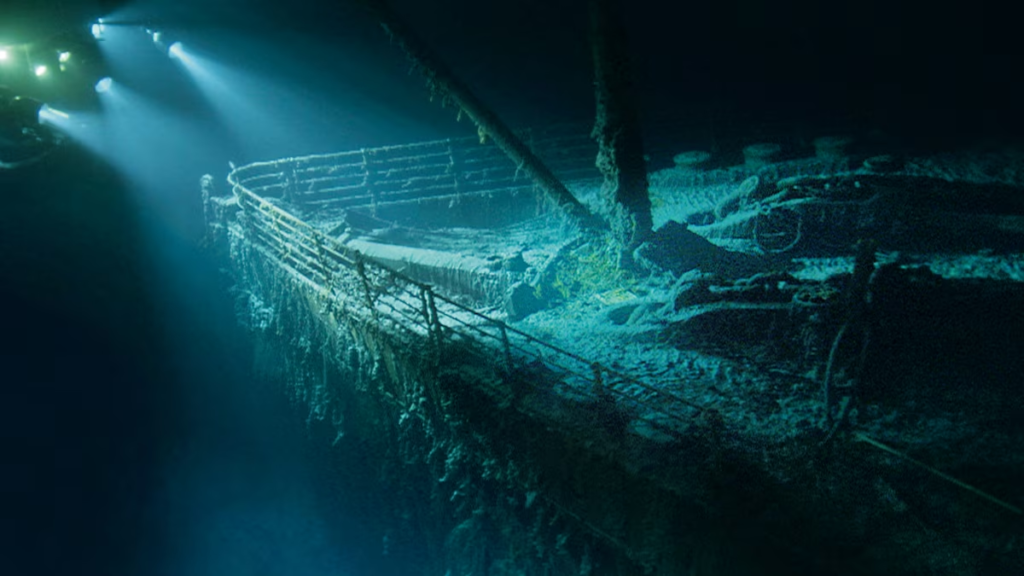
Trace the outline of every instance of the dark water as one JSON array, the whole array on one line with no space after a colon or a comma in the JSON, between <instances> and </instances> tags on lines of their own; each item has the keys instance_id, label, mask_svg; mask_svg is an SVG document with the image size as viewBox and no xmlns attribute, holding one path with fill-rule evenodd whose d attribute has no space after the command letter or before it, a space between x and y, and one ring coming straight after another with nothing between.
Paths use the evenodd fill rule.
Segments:
<instances>
[{"instance_id":1,"label":"dark water","mask_svg":"<svg viewBox=\"0 0 1024 576\"><path fill-rule=\"evenodd\" d=\"M332 477L333 463L326 444L305 430L304 415L294 412L278 387L253 380L248 342L236 326L231 302L216 264L187 239L130 200L134 192L110 169L84 152L69 148L28 169L0 174L5 206L0 216L0 301L4 306L0 355L0 430L4 453L0 488L3 574L15 576L38 574L345 574L387 573L381 562L380 535L363 532L358 518L347 517Z\"/></svg>"},{"instance_id":2,"label":"dark water","mask_svg":"<svg viewBox=\"0 0 1024 576\"><path fill-rule=\"evenodd\" d=\"M174 401L160 332L139 260L137 226L121 200L122 191L109 185L109 172L78 156L76 165L44 163L29 171L3 175L4 208L0 230L4 264L0 286L4 306L3 341L2 435L6 454L2 484L6 511L3 517L4 542L13 545L6 557L15 574L52 573L82 565L122 573L129 558L114 552L123 541L129 549L136 548L149 536L136 530L140 502L148 500L170 416L158 407ZM76 178L83 171L90 177Z\"/></svg>"}]
</instances>

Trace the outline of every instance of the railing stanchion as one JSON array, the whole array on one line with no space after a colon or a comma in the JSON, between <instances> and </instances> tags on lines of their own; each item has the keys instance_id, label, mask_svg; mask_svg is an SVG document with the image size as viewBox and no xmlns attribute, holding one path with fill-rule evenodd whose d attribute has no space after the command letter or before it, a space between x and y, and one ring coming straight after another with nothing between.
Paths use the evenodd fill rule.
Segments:
<instances>
[{"instance_id":1,"label":"railing stanchion","mask_svg":"<svg viewBox=\"0 0 1024 576\"><path fill-rule=\"evenodd\" d=\"M429 313L429 327L432 334L434 334L438 348L441 346L443 333L442 328L438 314L434 293L430 287L424 287Z\"/></svg>"},{"instance_id":2,"label":"railing stanchion","mask_svg":"<svg viewBox=\"0 0 1024 576\"><path fill-rule=\"evenodd\" d=\"M506 366L506 370L510 373L512 372L513 366L510 343L506 327L503 321L498 325L500 326L502 342L504 351L504 357Z\"/></svg>"}]
</instances>

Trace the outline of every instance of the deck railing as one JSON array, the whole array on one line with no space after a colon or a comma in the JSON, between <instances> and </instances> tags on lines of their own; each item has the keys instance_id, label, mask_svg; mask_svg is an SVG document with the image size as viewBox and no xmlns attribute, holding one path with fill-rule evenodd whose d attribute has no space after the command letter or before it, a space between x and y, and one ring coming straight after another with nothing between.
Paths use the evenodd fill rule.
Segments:
<instances>
[{"instance_id":1,"label":"deck railing","mask_svg":"<svg viewBox=\"0 0 1024 576\"><path fill-rule=\"evenodd\" d=\"M306 171L302 181L310 181L309 170L331 175L330 161L346 162L348 154L291 159L238 168L228 176L240 209L238 219L248 239L262 254L318 296L324 314L344 315L351 322L373 326L395 337L433 343L438 350L457 345L459 349L473 353L507 375L526 367L542 367L571 394L591 400L613 398L659 429L679 432L702 407L677 395L542 340L436 291L433 286L367 259L358 252L265 197L260 192L279 195L284 185L282 164ZM359 151L360 156L371 157L378 154Z\"/></svg>"},{"instance_id":2,"label":"deck railing","mask_svg":"<svg viewBox=\"0 0 1024 576\"><path fill-rule=\"evenodd\" d=\"M477 138L457 138L395 146L362 149L333 154L315 155L249 164L234 171L235 181L263 198L284 200L301 213L312 213L335 210L354 210L392 222L413 221L421 225L432 218L471 220L479 205L472 200L481 197L491 203L495 197L521 197L516 201L503 204L501 212L487 215L487 221L478 224L496 224L499 219L509 221L529 215L516 213L524 209L536 211L531 202L523 202L521 195L537 193L533 181L494 146L482 145ZM542 130L524 130L519 133L524 141L563 181L581 182L600 178L594 164L596 145L577 128L559 127ZM451 214L451 209L466 203L466 214Z\"/></svg>"}]
</instances>

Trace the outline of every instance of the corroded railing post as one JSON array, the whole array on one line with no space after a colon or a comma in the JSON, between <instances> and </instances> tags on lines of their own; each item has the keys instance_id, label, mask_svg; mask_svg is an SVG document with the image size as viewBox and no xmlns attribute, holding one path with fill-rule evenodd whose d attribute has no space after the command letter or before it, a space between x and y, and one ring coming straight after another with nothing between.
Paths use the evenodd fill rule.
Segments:
<instances>
[{"instance_id":1,"label":"corroded railing post","mask_svg":"<svg viewBox=\"0 0 1024 576\"><path fill-rule=\"evenodd\" d=\"M428 314L428 329L433 336L438 347L442 344L443 331L438 314L436 302L434 294L432 290L429 286L424 286L423 290L426 298Z\"/></svg>"},{"instance_id":2,"label":"corroded railing post","mask_svg":"<svg viewBox=\"0 0 1024 576\"><path fill-rule=\"evenodd\" d=\"M355 261L357 274L363 287L366 304L373 318L377 321L377 312L372 291L369 280L367 276L365 262L360 253L356 252L356 259Z\"/></svg>"},{"instance_id":3,"label":"corroded railing post","mask_svg":"<svg viewBox=\"0 0 1024 576\"><path fill-rule=\"evenodd\" d=\"M511 372L513 368L513 362L511 352L511 347L506 326L503 322L500 324L501 336L504 354L504 357L507 371Z\"/></svg>"}]
</instances>

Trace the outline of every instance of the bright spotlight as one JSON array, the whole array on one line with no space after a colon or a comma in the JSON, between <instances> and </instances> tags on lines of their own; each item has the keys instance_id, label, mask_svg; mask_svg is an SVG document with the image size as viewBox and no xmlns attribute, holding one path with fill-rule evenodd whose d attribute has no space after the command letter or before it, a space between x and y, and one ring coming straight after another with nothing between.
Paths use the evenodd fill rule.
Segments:
<instances>
[{"instance_id":1,"label":"bright spotlight","mask_svg":"<svg viewBox=\"0 0 1024 576\"><path fill-rule=\"evenodd\" d=\"M163 33L158 31L154 31L152 34L152 38L153 42L159 44L162 42L163 38Z\"/></svg>"},{"instance_id":2,"label":"bright spotlight","mask_svg":"<svg viewBox=\"0 0 1024 576\"><path fill-rule=\"evenodd\" d=\"M38 77L42 77L48 73L48 67L45 65L37 65L34 69L34 74Z\"/></svg>"},{"instance_id":3,"label":"bright spotlight","mask_svg":"<svg viewBox=\"0 0 1024 576\"><path fill-rule=\"evenodd\" d=\"M49 106L50 105L43 104L39 111L39 119L40 123L44 123L48 121L52 123L70 119L70 115L67 113Z\"/></svg>"},{"instance_id":4,"label":"bright spotlight","mask_svg":"<svg viewBox=\"0 0 1024 576\"><path fill-rule=\"evenodd\" d=\"M60 63L66 63L70 61L72 56L71 52L65 51L59 53L58 59Z\"/></svg>"},{"instance_id":5,"label":"bright spotlight","mask_svg":"<svg viewBox=\"0 0 1024 576\"><path fill-rule=\"evenodd\" d=\"M36 118L36 134L45 141L50 143L51 147L71 139L86 146L95 152L101 152L104 145L104 136L102 132L102 125L97 121L99 117L76 111L69 113L43 104L38 110Z\"/></svg>"},{"instance_id":6,"label":"bright spotlight","mask_svg":"<svg viewBox=\"0 0 1024 576\"><path fill-rule=\"evenodd\" d=\"M169 56L173 59L184 59L184 49L182 43L179 41L174 43L169 47L168 52Z\"/></svg>"},{"instance_id":7,"label":"bright spotlight","mask_svg":"<svg viewBox=\"0 0 1024 576\"><path fill-rule=\"evenodd\" d=\"M10 56L9 50L6 48L0 48L0 62L4 62L8 60L9 60Z\"/></svg>"},{"instance_id":8,"label":"bright spotlight","mask_svg":"<svg viewBox=\"0 0 1024 576\"><path fill-rule=\"evenodd\" d=\"M100 94L108 92L111 88L113 83L112 78L108 77L104 77L97 82L95 86L95 91Z\"/></svg>"},{"instance_id":9,"label":"bright spotlight","mask_svg":"<svg viewBox=\"0 0 1024 576\"><path fill-rule=\"evenodd\" d=\"M58 109L51 108L49 105L43 104L39 109L37 117L38 126L43 127L48 127L56 130L57 133L66 133L68 129L72 126L71 115Z\"/></svg>"},{"instance_id":10,"label":"bright spotlight","mask_svg":"<svg viewBox=\"0 0 1024 576\"><path fill-rule=\"evenodd\" d=\"M90 30L93 37L97 40L102 40L104 35L105 29L102 19L90 25Z\"/></svg>"}]
</instances>

